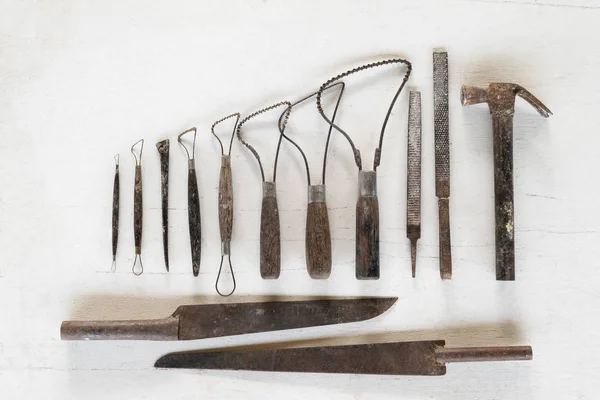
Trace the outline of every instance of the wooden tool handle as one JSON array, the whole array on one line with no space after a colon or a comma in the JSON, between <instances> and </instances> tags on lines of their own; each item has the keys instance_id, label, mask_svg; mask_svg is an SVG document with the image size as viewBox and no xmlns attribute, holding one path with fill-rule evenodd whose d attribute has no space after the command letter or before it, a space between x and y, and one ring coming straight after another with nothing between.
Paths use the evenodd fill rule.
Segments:
<instances>
[{"instance_id":1,"label":"wooden tool handle","mask_svg":"<svg viewBox=\"0 0 600 400\"><path fill-rule=\"evenodd\" d=\"M379 254L379 207L377 197L360 196L357 202L356 211L356 278L361 280L372 279L379 279L380 275Z\"/></svg>"},{"instance_id":2,"label":"wooden tool handle","mask_svg":"<svg viewBox=\"0 0 600 400\"><path fill-rule=\"evenodd\" d=\"M280 274L280 225L277 201L275 194L275 184L271 182L263 182L263 195L261 211L260 248L260 271L262 279L277 279Z\"/></svg>"},{"instance_id":3,"label":"wooden tool handle","mask_svg":"<svg viewBox=\"0 0 600 400\"><path fill-rule=\"evenodd\" d=\"M439 218L439 246L440 268L440 275L443 280L452 279L452 268L451 245L451 240L449 216L449 198L438 198Z\"/></svg>"},{"instance_id":4,"label":"wooden tool handle","mask_svg":"<svg viewBox=\"0 0 600 400\"><path fill-rule=\"evenodd\" d=\"M221 164L219 186L219 221L221 242L231 242L233 222L233 197L232 174L230 156L223 155Z\"/></svg>"},{"instance_id":5,"label":"wooden tool handle","mask_svg":"<svg viewBox=\"0 0 600 400\"><path fill-rule=\"evenodd\" d=\"M119 169L117 164L115 172L113 188L113 193L112 216L112 250L113 260L116 256L118 243L119 213L120 191L120 186Z\"/></svg>"},{"instance_id":6,"label":"wooden tool handle","mask_svg":"<svg viewBox=\"0 0 600 400\"><path fill-rule=\"evenodd\" d=\"M331 275L332 260L331 240L327 206L323 201L318 203L309 203L307 209L306 234L306 256L307 268L309 276L314 279L326 279Z\"/></svg>"},{"instance_id":7,"label":"wooden tool handle","mask_svg":"<svg viewBox=\"0 0 600 400\"><path fill-rule=\"evenodd\" d=\"M134 190L134 235L135 251L137 255L141 254L142 229L143 211L142 181L142 176L141 165L136 165L135 169Z\"/></svg>"},{"instance_id":8,"label":"wooden tool handle","mask_svg":"<svg viewBox=\"0 0 600 400\"><path fill-rule=\"evenodd\" d=\"M188 216L190 240L192 260L193 272L194 276L198 277L201 257L201 226L200 205L198 187L196 172L193 164L193 160L190 160L190 166L188 170Z\"/></svg>"},{"instance_id":9,"label":"wooden tool handle","mask_svg":"<svg viewBox=\"0 0 600 400\"><path fill-rule=\"evenodd\" d=\"M60 332L62 340L154 340L159 341L178 340L179 318L175 317L171 317L163 319L131 321L63 321Z\"/></svg>"}]
</instances>

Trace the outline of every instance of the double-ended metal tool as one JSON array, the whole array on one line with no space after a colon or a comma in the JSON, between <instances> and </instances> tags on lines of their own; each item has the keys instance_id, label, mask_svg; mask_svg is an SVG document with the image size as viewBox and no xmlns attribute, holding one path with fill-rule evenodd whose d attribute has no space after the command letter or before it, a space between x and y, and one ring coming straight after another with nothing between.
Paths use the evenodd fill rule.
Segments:
<instances>
[{"instance_id":1,"label":"double-ended metal tool","mask_svg":"<svg viewBox=\"0 0 600 400\"><path fill-rule=\"evenodd\" d=\"M170 143L168 138L155 144L160 157L161 177L161 199L162 221L163 251L166 270L169 271L168 240L168 195L169 173L169 153Z\"/></svg>"},{"instance_id":2,"label":"double-ended metal tool","mask_svg":"<svg viewBox=\"0 0 600 400\"><path fill-rule=\"evenodd\" d=\"M143 272L143 265L141 256L142 236L143 208L142 174L141 163L144 143L144 139L141 139L132 145L131 149L135 162L134 194L134 233L135 255L134 261L132 267L132 272L136 275L140 276ZM140 145L139 151L139 155L136 156L135 149L138 144Z\"/></svg>"},{"instance_id":3,"label":"double-ended metal tool","mask_svg":"<svg viewBox=\"0 0 600 400\"><path fill-rule=\"evenodd\" d=\"M113 186L112 220L112 258L111 271L114 272L116 271L116 258L118 242L119 220L120 187L119 168L119 154L114 156L115 164L115 172Z\"/></svg>"},{"instance_id":4,"label":"double-ended metal tool","mask_svg":"<svg viewBox=\"0 0 600 400\"><path fill-rule=\"evenodd\" d=\"M219 295L226 297L232 295L236 288L236 282L231 260L231 243L233 224L233 190L231 160L231 154L233 139L241 116L238 112L225 117L212 124L211 131L213 135L218 141L221 151L221 162L218 197L219 207L218 211L221 243L221 260L217 277L215 284L215 289ZM219 124L231 118L235 118L235 123L232 131L227 154L225 154L223 144L215 132L215 127ZM220 292L219 285L222 271L223 263L225 257L227 257L232 279L232 289L226 293Z\"/></svg>"},{"instance_id":5,"label":"double-ended metal tool","mask_svg":"<svg viewBox=\"0 0 600 400\"><path fill-rule=\"evenodd\" d=\"M461 102L463 106L487 102L492 119L494 158L495 212L496 279L506 281L515 280L514 229L514 194L513 171L513 122L515 97L518 96L527 101L543 118L547 118L553 114L544 104L528 91L519 85L510 83L490 83L487 89L470 86L463 86L461 92Z\"/></svg>"},{"instance_id":6,"label":"double-ended metal tool","mask_svg":"<svg viewBox=\"0 0 600 400\"><path fill-rule=\"evenodd\" d=\"M357 279L378 279L380 275L379 250L379 207L376 186L376 170L380 163L383 140L387 124L394 106L411 73L411 64L406 60L398 58L368 64L349 70L326 81L320 88L316 98L318 111L328 124L334 128L346 138L352 149L355 162L358 168L358 199L356 207L356 262L355 267ZM407 68L401 83L392 99L384 118L379 137L379 142L374 154L373 171L363 171L360 153L347 133L337 125L324 113L321 101L323 92L342 79L352 74L372 68L390 64L402 64Z\"/></svg>"},{"instance_id":7,"label":"double-ended metal tool","mask_svg":"<svg viewBox=\"0 0 600 400\"><path fill-rule=\"evenodd\" d=\"M421 196L421 132L422 128L421 121L421 94L417 91L410 91L409 96L407 162L407 236L410 240L411 262L412 277L415 278L416 268L417 242L421 235L421 222L420 218Z\"/></svg>"},{"instance_id":8,"label":"double-ended metal tool","mask_svg":"<svg viewBox=\"0 0 600 400\"><path fill-rule=\"evenodd\" d=\"M199 193L195 165L195 145L197 130L193 127L183 132L178 135L178 141L186 153L188 160L188 220L192 261L193 276L198 277L201 258L201 221ZM182 136L193 131L193 140L190 152L182 140Z\"/></svg>"},{"instance_id":9,"label":"double-ended metal tool","mask_svg":"<svg viewBox=\"0 0 600 400\"><path fill-rule=\"evenodd\" d=\"M158 368L207 369L212 370L243 370L279 372L295 372L394 375L418 375L431 376L446 375L446 363L531 360L533 356L531 346L445 348L445 340L430 341L399 342L341 346L273 349L246 351L198 352L173 353L162 357L154 365Z\"/></svg>"},{"instance_id":10,"label":"double-ended metal tool","mask_svg":"<svg viewBox=\"0 0 600 400\"><path fill-rule=\"evenodd\" d=\"M281 145L282 137L281 133L285 128L291 107L291 102L284 101L272 105L252 113L241 120L237 126L237 135L242 144L248 148L258 162L261 174L263 194L261 209L260 242L260 274L263 279L278 279L281 269L281 253L279 212L276 195L276 176L278 159ZM242 129L243 125L253 118L259 115L279 107L286 107L287 113L285 113L284 119L278 123L279 131L273 169L273 177L271 181L267 181L261 160L259 155L255 148L245 141L242 135Z\"/></svg>"},{"instance_id":11,"label":"double-ended metal tool","mask_svg":"<svg viewBox=\"0 0 600 400\"><path fill-rule=\"evenodd\" d=\"M294 107L316 96L318 92L315 92L295 102L281 114L279 121L280 134L299 151L303 159L307 175L308 189L308 198L305 240L306 265L309 276L314 279L326 279L330 276L332 267L332 256L330 228L326 200L326 188L325 183L327 158L332 129L330 124L326 140L323 161L321 184L312 185L309 166L306 155L297 143L284 133L283 121L287 118ZM327 89L340 87L332 118L334 122L344 89L344 82L336 82Z\"/></svg>"}]
</instances>

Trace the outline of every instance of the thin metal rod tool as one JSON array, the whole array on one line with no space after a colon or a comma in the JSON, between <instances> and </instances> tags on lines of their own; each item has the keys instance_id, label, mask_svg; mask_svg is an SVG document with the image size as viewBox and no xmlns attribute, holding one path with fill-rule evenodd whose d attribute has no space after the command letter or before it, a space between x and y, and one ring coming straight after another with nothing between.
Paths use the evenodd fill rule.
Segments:
<instances>
[{"instance_id":1,"label":"thin metal rod tool","mask_svg":"<svg viewBox=\"0 0 600 400\"><path fill-rule=\"evenodd\" d=\"M201 221L199 193L195 165L195 145L197 130L193 127L183 132L178 135L178 141L185 151L188 159L188 217L193 275L197 277L199 272L201 257ZM193 139L191 153L182 140L182 136L193 131Z\"/></svg>"},{"instance_id":2,"label":"thin metal rod tool","mask_svg":"<svg viewBox=\"0 0 600 400\"><path fill-rule=\"evenodd\" d=\"M156 146L160 157L161 175L161 199L162 221L163 252L166 270L169 271L168 239L168 196L169 174L169 153L170 143L168 138L164 140L156 143Z\"/></svg>"},{"instance_id":3,"label":"thin metal rod tool","mask_svg":"<svg viewBox=\"0 0 600 400\"><path fill-rule=\"evenodd\" d=\"M141 139L131 146L131 153L133 154L135 162L134 196L134 232L135 252L135 256L131 271L136 275L140 276L143 272L143 266L141 254L142 240L143 205L142 174L141 163L144 143L144 139ZM139 156L135 154L135 147L140 143ZM139 268L135 267L139 264Z\"/></svg>"},{"instance_id":4,"label":"thin metal rod tool","mask_svg":"<svg viewBox=\"0 0 600 400\"><path fill-rule=\"evenodd\" d=\"M407 160L407 236L410 240L411 256L411 265L412 277L415 278L416 269L417 242L421 235L421 218L420 214L421 202L421 137L422 133L421 116L421 93L417 91L410 91L409 96L408 131Z\"/></svg>"},{"instance_id":5,"label":"thin metal rod tool","mask_svg":"<svg viewBox=\"0 0 600 400\"><path fill-rule=\"evenodd\" d=\"M321 184L312 185L310 171L306 155L298 144L285 134L281 124L286 116L296 106L316 96L318 92L314 92L293 103L289 109L284 110L279 119L280 134L288 141L295 146L303 158L306 170L308 186L308 199L305 238L306 265L309 276L314 279L326 279L331 275L332 260L330 227L326 202L326 191L325 180L328 150L333 127L330 125L326 139L321 178ZM325 90L340 87L332 118L334 122L345 87L344 82L337 82Z\"/></svg>"},{"instance_id":6,"label":"thin metal rod tool","mask_svg":"<svg viewBox=\"0 0 600 400\"><path fill-rule=\"evenodd\" d=\"M214 123L211 128L212 133L219 143L221 150L221 165L219 181L219 190L218 194L219 204L219 221L221 244L221 260L217 277L215 284L215 289L220 296L227 297L234 293L236 286L235 276L231 261L231 244L233 224L233 188L232 179L231 156L232 145L235 134L241 115L238 113L234 113L219 120ZM218 124L235 117L235 123L232 131L227 154L225 154L223 144L215 132L215 128ZM224 257L227 257L233 284L231 290L226 293L222 293L219 288L219 284L223 266Z\"/></svg>"},{"instance_id":7,"label":"thin metal rod tool","mask_svg":"<svg viewBox=\"0 0 600 400\"><path fill-rule=\"evenodd\" d=\"M257 111L252 113L241 120L238 125L236 131L238 138L250 151L258 162L261 174L263 189L263 197L261 207L260 252L260 274L263 279L276 279L280 276L281 264L280 221L276 193L276 176L278 159L282 138L281 132L285 130L291 107L291 103L287 101L283 101ZM278 125L279 129L279 135L273 169L273 177L271 181L266 181L264 169L259 154L249 143L245 141L242 135L242 126L251 119L259 115L280 107L285 107L288 111L285 115L284 120Z\"/></svg>"},{"instance_id":8,"label":"thin metal rod tool","mask_svg":"<svg viewBox=\"0 0 600 400\"><path fill-rule=\"evenodd\" d=\"M439 242L440 264L440 274L442 279L452 279L451 241L450 236L449 204L450 190L450 154L449 131L448 90L448 52L433 52L434 125L435 141L435 162L436 194L438 198L439 218Z\"/></svg>"},{"instance_id":9,"label":"thin metal rod tool","mask_svg":"<svg viewBox=\"0 0 600 400\"><path fill-rule=\"evenodd\" d=\"M363 65L345 72L330 79L321 86L317 95L317 109L326 122L346 138L352 149L358 170L359 195L356 208L356 261L355 270L357 279L379 279L380 274L379 253L379 206L377 194L376 170L380 163L383 140L388 121L394 106L411 73L412 67L409 61L400 58L396 58ZM324 91L336 82L349 75L372 68L390 64L398 64L405 65L407 69L401 83L392 99L383 121L379 138L378 146L375 151L373 165L373 171L363 171L360 151L356 148L349 135L329 118L324 112L321 102L321 98Z\"/></svg>"},{"instance_id":10,"label":"thin metal rod tool","mask_svg":"<svg viewBox=\"0 0 600 400\"><path fill-rule=\"evenodd\" d=\"M112 219L112 258L111 271L114 272L116 271L116 258L118 243L119 219L120 186L119 169L119 154L114 156L115 164L115 171L113 187Z\"/></svg>"}]
</instances>

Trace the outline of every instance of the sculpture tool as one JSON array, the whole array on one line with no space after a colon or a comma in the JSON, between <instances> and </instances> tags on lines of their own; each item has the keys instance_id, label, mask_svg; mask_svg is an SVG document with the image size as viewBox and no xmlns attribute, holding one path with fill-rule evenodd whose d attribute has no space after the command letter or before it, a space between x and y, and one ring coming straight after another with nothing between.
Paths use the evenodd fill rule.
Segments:
<instances>
[{"instance_id":1,"label":"sculpture tool","mask_svg":"<svg viewBox=\"0 0 600 400\"><path fill-rule=\"evenodd\" d=\"M143 206L142 175L141 163L144 143L144 139L141 139L131 146L131 152L134 156L135 164L134 193L134 233L135 255L134 261L132 267L132 272L136 275L140 276L143 272L143 265L141 256L142 238ZM135 147L140 143L139 156L135 154ZM135 267L139 264L139 268Z\"/></svg>"},{"instance_id":2,"label":"sculpture tool","mask_svg":"<svg viewBox=\"0 0 600 400\"><path fill-rule=\"evenodd\" d=\"M408 132L407 159L407 236L410 241L412 278L415 278L416 269L417 242L421 235L421 222L420 218L421 196L421 94L417 91L410 91L409 97Z\"/></svg>"},{"instance_id":3,"label":"sculpture tool","mask_svg":"<svg viewBox=\"0 0 600 400\"><path fill-rule=\"evenodd\" d=\"M111 271L114 272L116 271L116 258L118 243L119 219L120 186L119 169L119 154L114 156L115 164L115 171L113 187L112 219L112 258Z\"/></svg>"},{"instance_id":4,"label":"sculpture tool","mask_svg":"<svg viewBox=\"0 0 600 400\"><path fill-rule=\"evenodd\" d=\"M168 194L169 172L169 150L170 144L169 139L165 139L165 140L157 142L156 145L160 157L161 177L161 199L162 221L163 252L166 270L169 271L168 240Z\"/></svg>"}]
</instances>

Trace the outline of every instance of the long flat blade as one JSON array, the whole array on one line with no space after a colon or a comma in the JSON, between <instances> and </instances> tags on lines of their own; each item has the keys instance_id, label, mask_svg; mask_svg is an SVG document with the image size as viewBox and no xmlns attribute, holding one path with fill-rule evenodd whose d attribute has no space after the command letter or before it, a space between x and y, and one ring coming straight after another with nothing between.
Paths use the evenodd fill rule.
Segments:
<instances>
[{"instance_id":1,"label":"long flat blade","mask_svg":"<svg viewBox=\"0 0 600 400\"><path fill-rule=\"evenodd\" d=\"M449 131L448 86L448 52L433 52L433 59L434 116L436 196L438 196L439 216L440 271L442 279L451 279L452 273L449 209L450 185L450 154Z\"/></svg>"},{"instance_id":2,"label":"long flat blade","mask_svg":"<svg viewBox=\"0 0 600 400\"><path fill-rule=\"evenodd\" d=\"M417 342L383 343L359 345L284 349L273 349L252 351L199 353L175 353L164 356L155 363L155 367L160 368L208 369L215 370L242 370L286 372L338 373L353 374L402 375L444 375L446 371L445 364L436 362L435 353L436 348L444 346L444 341L421 341Z\"/></svg>"},{"instance_id":3,"label":"long flat blade","mask_svg":"<svg viewBox=\"0 0 600 400\"><path fill-rule=\"evenodd\" d=\"M411 243L411 267L413 279L415 277L416 271L416 260L417 242L421 234L421 218L420 218L421 196L421 93L417 91L410 91L409 98L409 105L407 159L407 236Z\"/></svg>"},{"instance_id":4,"label":"long flat blade","mask_svg":"<svg viewBox=\"0 0 600 400\"><path fill-rule=\"evenodd\" d=\"M398 298L360 298L358 299L322 300L280 302L214 304L208 305L180 306L172 316L179 317L179 340L188 340L299 328L361 321L373 318L385 312Z\"/></svg>"}]
</instances>

